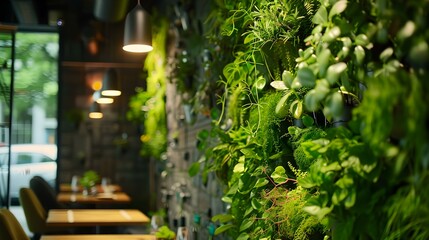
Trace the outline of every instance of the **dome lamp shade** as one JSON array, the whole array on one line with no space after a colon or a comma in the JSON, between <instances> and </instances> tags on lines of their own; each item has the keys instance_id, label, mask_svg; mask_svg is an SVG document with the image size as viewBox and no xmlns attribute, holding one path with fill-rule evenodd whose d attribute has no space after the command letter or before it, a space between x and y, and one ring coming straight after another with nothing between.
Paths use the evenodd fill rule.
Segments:
<instances>
[{"instance_id":1,"label":"dome lamp shade","mask_svg":"<svg viewBox=\"0 0 429 240\"><path fill-rule=\"evenodd\" d=\"M99 104L112 104L114 101L115 100L111 97L109 97L101 95L100 91L95 91L93 94L93 100Z\"/></svg>"},{"instance_id":2,"label":"dome lamp shade","mask_svg":"<svg viewBox=\"0 0 429 240\"><path fill-rule=\"evenodd\" d=\"M90 105L89 118L94 119L101 119L103 117L103 113L101 112L101 108L99 104L97 102L93 102L91 106Z\"/></svg>"},{"instance_id":3,"label":"dome lamp shade","mask_svg":"<svg viewBox=\"0 0 429 240\"><path fill-rule=\"evenodd\" d=\"M101 94L103 96L112 97L119 96L121 95L120 86L119 80L117 72L113 69L109 68L104 75L102 83Z\"/></svg>"},{"instance_id":4,"label":"dome lamp shade","mask_svg":"<svg viewBox=\"0 0 429 240\"><path fill-rule=\"evenodd\" d=\"M127 14L125 22L124 35L124 41L123 50L130 52L141 53L149 52L153 50L152 43L152 37L151 28L150 17L147 11L140 5L140 1L138 1L138 4Z\"/></svg>"}]
</instances>

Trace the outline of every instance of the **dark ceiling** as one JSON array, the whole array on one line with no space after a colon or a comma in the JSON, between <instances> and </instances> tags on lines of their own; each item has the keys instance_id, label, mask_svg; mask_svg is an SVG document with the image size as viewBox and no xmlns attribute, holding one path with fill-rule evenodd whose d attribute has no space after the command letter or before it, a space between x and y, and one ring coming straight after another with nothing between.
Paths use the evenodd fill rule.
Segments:
<instances>
[{"instance_id":1,"label":"dark ceiling","mask_svg":"<svg viewBox=\"0 0 429 240\"><path fill-rule=\"evenodd\" d=\"M102 11L118 11L118 8L114 9L110 9L114 5L119 3L125 5L123 16L137 4L137 0L2 0L0 3L0 24L8 24L24 26L35 26L52 25L56 18L63 18L66 24L69 16L74 16L74 18L83 21L90 19L96 19L102 21L107 19L97 19L94 13L95 13L96 5L99 4L104 7ZM141 5L149 11L155 6L153 0L142 0ZM166 2L164 1L157 1L157 5L161 2ZM118 20L122 21L123 19Z\"/></svg>"},{"instance_id":2,"label":"dark ceiling","mask_svg":"<svg viewBox=\"0 0 429 240\"><path fill-rule=\"evenodd\" d=\"M49 29L49 27L54 29L61 23L61 31L63 51L62 61L82 61L105 62L141 62L143 56L126 54L121 47L123 39L123 30L126 14L136 6L138 0L0 0L0 24L13 25L18 26L18 30L25 30ZM182 0L141 0L140 3L147 11L151 12L155 10L166 16L171 10L174 3ZM96 50L90 49L95 41Z\"/></svg>"}]
</instances>

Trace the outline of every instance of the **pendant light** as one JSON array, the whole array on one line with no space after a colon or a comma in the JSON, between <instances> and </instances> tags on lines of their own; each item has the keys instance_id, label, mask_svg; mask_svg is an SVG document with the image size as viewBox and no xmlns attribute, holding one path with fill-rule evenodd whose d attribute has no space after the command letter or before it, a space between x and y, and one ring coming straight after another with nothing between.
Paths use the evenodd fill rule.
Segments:
<instances>
[{"instance_id":1,"label":"pendant light","mask_svg":"<svg viewBox=\"0 0 429 240\"><path fill-rule=\"evenodd\" d=\"M115 69L111 68L109 68L104 75L102 83L101 94L102 96L106 96L110 97L119 96L121 95L119 79L118 80L118 75Z\"/></svg>"},{"instance_id":2,"label":"pendant light","mask_svg":"<svg viewBox=\"0 0 429 240\"><path fill-rule=\"evenodd\" d=\"M140 4L140 0L138 0L138 4L127 14L125 23L124 36L124 41L123 50L130 52L142 53L147 52L153 50L152 43L152 37L151 28L150 17L148 13Z\"/></svg>"},{"instance_id":3,"label":"pendant light","mask_svg":"<svg viewBox=\"0 0 429 240\"><path fill-rule=\"evenodd\" d=\"M97 102L93 102L91 106L90 107L89 118L94 119L101 119L103 117L103 113L101 112L101 108L99 104Z\"/></svg>"},{"instance_id":4,"label":"pendant light","mask_svg":"<svg viewBox=\"0 0 429 240\"><path fill-rule=\"evenodd\" d=\"M93 100L99 104L111 104L115 101L114 100L113 98L101 95L100 91L95 91L93 94Z\"/></svg>"}]
</instances>

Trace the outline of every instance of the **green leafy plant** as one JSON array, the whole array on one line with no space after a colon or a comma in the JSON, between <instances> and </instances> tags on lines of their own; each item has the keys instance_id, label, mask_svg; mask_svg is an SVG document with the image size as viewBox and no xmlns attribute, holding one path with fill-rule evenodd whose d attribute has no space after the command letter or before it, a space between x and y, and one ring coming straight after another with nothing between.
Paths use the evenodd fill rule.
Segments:
<instances>
[{"instance_id":1,"label":"green leafy plant","mask_svg":"<svg viewBox=\"0 0 429 240\"><path fill-rule=\"evenodd\" d=\"M420 9L428 3L421 2L398 7L394 2L387 4L377 0L374 5L339 1L333 4L325 3L319 10L315 20L320 24L330 23L329 30L320 35L321 40L329 41L329 46L336 41L342 41L348 37L352 39L353 55L347 55L344 41L341 48L335 48L336 60L347 60L347 66L336 81L342 83L344 74L347 73L348 78L362 83L365 87L362 100L354 112L354 119L349 125L352 131L336 130L335 134L329 133L330 137L303 143L306 152L318 160L305 178L298 180L298 184L324 193L310 202L306 210L320 217L327 216L331 224L334 239L366 238L373 239L400 239L404 238L421 239L428 238L429 232L423 227L428 220L420 214L427 211L428 196L421 188L427 183L425 162L428 155L427 146L427 131L422 131L428 118L428 111L419 107L428 100L422 92L428 87L424 80L427 76L428 62L429 58L427 44L422 42L422 36L428 32L419 27L428 25L418 20L424 18ZM325 107L330 105L321 98L314 106ZM334 70L343 69L339 62L335 62L331 73L340 73ZM351 28L350 24L357 20L364 24ZM416 12L416 16L411 17L402 14L409 11ZM358 10L369 13L357 17ZM349 93L353 90L339 87ZM333 34L339 29L340 35ZM325 114L330 112L323 109ZM418 176L418 180L411 180Z\"/></svg>"},{"instance_id":2,"label":"green leafy plant","mask_svg":"<svg viewBox=\"0 0 429 240\"><path fill-rule=\"evenodd\" d=\"M131 120L143 125L143 132L140 138L142 144L140 154L143 156L151 156L160 159L162 154L166 151L167 137L166 115L165 108L166 74L165 68L166 62L166 51L165 47L168 28L168 22L164 19L160 18L157 28L154 28L153 41L154 50L149 53L145 61L144 67L148 73L146 89L141 88L137 89L136 95L131 97L129 103L129 110L127 113L127 119Z\"/></svg>"},{"instance_id":3,"label":"green leafy plant","mask_svg":"<svg viewBox=\"0 0 429 240\"><path fill-rule=\"evenodd\" d=\"M224 64L220 82L224 94L220 96L221 112L214 121L211 130L198 134L200 148L205 154L191 169L194 176L202 164L203 174L213 171L225 182L225 193L223 199L230 207L228 212L212 219L221 223L216 233L226 233L235 239L251 239L300 238L309 238L314 230L334 239L427 239L429 235L428 227L429 195L425 189L428 183L429 154L427 126L429 116L427 107L429 86L427 82L429 65L428 22L424 12L429 3L423 0L403 4L399 1L367 0L357 2L341 0L335 1L321 0L316 2L285 1L217 1L210 20L214 27L209 40L228 50L219 65ZM344 119L345 113L350 114L341 128L334 123ZM274 95L267 88L268 83L281 94ZM300 120L300 126L292 126L292 118ZM286 197L294 195L296 202ZM280 177L287 183L276 182ZM300 221L290 221L296 216ZM354 109L347 113L348 106Z\"/></svg>"},{"instance_id":4,"label":"green leafy plant","mask_svg":"<svg viewBox=\"0 0 429 240\"><path fill-rule=\"evenodd\" d=\"M220 25L220 33L224 38L219 41L218 37L213 38L218 42L235 42L233 60L224 65L220 82L224 89L224 93L219 100L222 110L213 122L211 131L202 131L198 136L200 149L205 153L201 159L193 164L189 170L190 175L196 175L199 169L203 169L203 178L213 171L226 185L226 192L222 200L231 205L229 214L218 216L214 218L224 224L216 230L217 234L225 232L237 239L259 239L283 235L277 231L278 226L271 219L281 219L289 217L273 210L270 217L263 215L268 208L277 209L268 203L275 197L265 193L277 187L275 181L271 182L272 176L277 176L276 168L282 165L287 166L287 159L292 160L292 152L287 140L287 127L292 124L292 118L287 114L280 117L273 114L282 96L281 92L266 91L267 83L276 78L276 74L282 69L293 65L292 61L300 43L297 33L299 28L313 24L308 19L315 8L314 1L307 1L297 9L284 1L237 2L227 1L222 7L221 12L228 11L227 16ZM292 178L286 183L282 183L280 188L286 192L294 188ZM300 207L296 204L296 210L309 217ZM279 204L286 196L277 195ZM283 18L275 18L276 13L282 14ZM297 230L302 222L297 221L295 225ZM278 49L286 56L278 56ZM267 31L260 35L262 27ZM271 59L277 59L274 66ZM220 59L229 59L228 56Z\"/></svg>"},{"instance_id":5,"label":"green leafy plant","mask_svg":"<svg viewBox=\"0 0 429 240\"><path fill-rule=\"evenodd\" d=\"M165 226L161 226L155 233L155 237L158 239L171 240L175 239L175 235L174 231L170 230L168 226L164 225Z\"/></svg>"},{"instance_id":6,"label":"green leafy plant","mask_svg":"<svg viewBox=\"0 0 429 240\"><path fill-rule=\"evenodd\" d=\"M305 152L303 142L320 139L327 135L321 128L310 126L306 128L301 128L294 126L288 127L288 131L291 136L290 140L292 146L294 150L293 155L295 162L299 170L306 172L316 159L314 157L310 156Z\"/></svg>"},{"instance_id":7,"label":"green leafy plant","mask_svg":"<svg viewBox=\"0 0 429 240\"><path fill-rule=\"evenodd\" d=\"M96 184L100 179L100 177L97 172L96 172L92 170L87 170L89 171L84 172L83 176L79 179L81 186L85 188L89 188L95 186Z\"/></svg>"}]
</instances>

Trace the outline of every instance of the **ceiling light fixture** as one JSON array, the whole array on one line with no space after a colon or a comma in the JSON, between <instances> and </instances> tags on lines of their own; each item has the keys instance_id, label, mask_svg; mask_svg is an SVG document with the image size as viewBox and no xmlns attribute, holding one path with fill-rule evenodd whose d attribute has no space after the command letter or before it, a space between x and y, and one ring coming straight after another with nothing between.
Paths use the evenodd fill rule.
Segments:
<instances>
[{"instance_id":1,"label":"ceiling light fixture","mask_svg":"<svg viewBox=\"0 0 429 240\"><path fill-rule=\"evenodd\" d=\"M102 96L106 96L110 97L119 96L121 95L120 86L120 85L117 72L113 68L109 68L104 75L102 84L101 93Z\"/></svg>"},{"instance_id":2,"label":"ceiling light fixture","mask_svg":"<svg viewBox=\"0 0 429 240\"><path fill-rule=\"evenodd\" d=\"M103 117L103 113L101 112L101 108L99 104L97 102L93 102L91 106L90 107L89 118L94 119L101 119Z\"/></svg>"},{"instance_id":3,"label":"ceiling light fixture","mask_svg":"<svg viewBox=\"0 0 429 240\"><path fill-rule=\"evenodd\" d=\"M124 36L124 41L123 50L130 52L142 53L151 51L153 50L152 43L152 38L150 18L149 14L143 8L140 4L140 0L138 0L138 4L127 14L125 23Z\"/></svg>"},{"instance_id":4,"label":"ceiling light fixture","mask_svg":"<svg viewBox=\"0 0 429 240\"><path fill-rule=\"evenodd\" d=\"M114 101L114 99L110 97L102 96L103 95L99 92L101 91L95 91L93 94L92 99L93 97L93 101L97 102L99 104L112 104Z\"/></svg>"}]
</instances>

